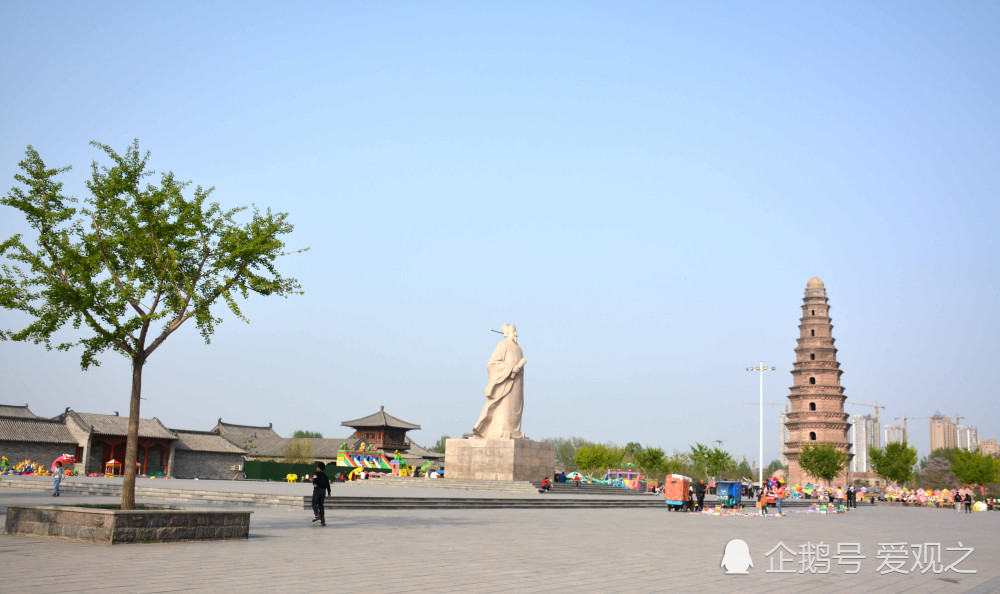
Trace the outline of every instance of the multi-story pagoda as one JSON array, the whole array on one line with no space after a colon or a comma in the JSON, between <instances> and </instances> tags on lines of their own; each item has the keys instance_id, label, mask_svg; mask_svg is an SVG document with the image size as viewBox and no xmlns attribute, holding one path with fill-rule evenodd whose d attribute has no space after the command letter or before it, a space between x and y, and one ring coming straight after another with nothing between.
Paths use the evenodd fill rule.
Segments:
<instances>
[{"instance_id":1,"label":"multi-story pagoda","mask_svg":"<svg viewBox=\"0 0 1000 594\"><path fill-rule=\"evenodd\" d=\"M853 457L848 432L850 425L843 406L846 399L840 380L842 372L837 361L828 302L824 283L814 276L806 285L799 328L800 333L795 350L796 360L792 373L793 383L788 398L792 409L787 415L786 425L789 434L786 449L789 466L788 480L792 484L811 482L819 482L817 478L806 475L797 462L804 445L816 443L832 443ZM845 484L849 460L844 472L833 480L834 484Z\"/></svg>"}]
</instances>

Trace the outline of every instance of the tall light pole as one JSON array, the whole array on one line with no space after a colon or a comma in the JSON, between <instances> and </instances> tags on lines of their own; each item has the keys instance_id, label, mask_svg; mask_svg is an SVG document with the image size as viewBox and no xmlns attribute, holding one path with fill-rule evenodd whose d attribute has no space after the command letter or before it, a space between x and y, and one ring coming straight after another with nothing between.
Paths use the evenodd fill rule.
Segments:
<instances>
[{"instance_id":1,"label":"tall light pole","mask_svg":"<svg viewBox=\"0 0 1000 594\"><path fill-rule=\"evenodd\" d=\"M759 456L758 460L759 472L759 486L763 489L763 373L766 371L775 371L777 367L766 367L761 360L758 366L745 368L749 372L758 372L760 377L760 394L759 417Z\"/></svg>"}]
</instances>

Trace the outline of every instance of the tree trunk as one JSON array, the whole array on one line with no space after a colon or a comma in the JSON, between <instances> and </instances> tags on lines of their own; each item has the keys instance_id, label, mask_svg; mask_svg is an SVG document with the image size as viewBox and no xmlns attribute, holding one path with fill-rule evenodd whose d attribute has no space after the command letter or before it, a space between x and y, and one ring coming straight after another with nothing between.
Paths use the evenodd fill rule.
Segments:
<instances>
[{"instance_id":1,"label":"tree trunk","mask_svg":"<svg viewBox=\"0 0 1000 594\"><path fill-rule=\"evenodd\" d=\"M132 371L132 385L125 459L123 463L123 478L121 510L135 510L135 491L139 428L142 372L144 361L140 353L133 358Z\"/></svg>"}]
</instances>

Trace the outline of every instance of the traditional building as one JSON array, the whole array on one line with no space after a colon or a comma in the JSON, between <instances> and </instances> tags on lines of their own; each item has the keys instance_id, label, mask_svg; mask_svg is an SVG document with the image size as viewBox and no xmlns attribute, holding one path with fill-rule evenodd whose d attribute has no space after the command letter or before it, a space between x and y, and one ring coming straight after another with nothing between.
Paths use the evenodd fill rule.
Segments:
<instances>
[{"instance_id":1,"label":"traditional building","mask_svg":"<svg viewBox=\"0 0 1000 594\"><path fill-rule=\"evenodd\" d=\"M293 454L297 457L303 457L313 461L322 461L326 463L336 463L339 446L344 442L344 438L285 438L275 432L271 423L267 426L238 425L224 422L220 417L217 423L210 431L224 438L231 443L244 449L248 460L281 461Z\"/></svg>"},{"instance_id":2,"label":"traditional building","mask_svg":"<svg viewBox=\"0 0 1000 594\"><path fill-rule=\"evenodd\" d=\"M799 465L799 457L804 446L819 443L830 443L851 455L851 444L848 438L848 415L844 410L844 389L840 384L841 369L837 359L825 286L819 278L813 277L806 285L799 327L800 333L795 350L796 358L792 372L793 382L788 398L791 407L786 424L789 431L786 453L789 460L789 482L793 484L819 480L805 474ZM843 474L834 479L834 483L846 483L848 464Z\"/></svg>"},{"instance_id":3,"label":"traditional building","mask_svg":"<svg viewBox=\"0 0 1000 594\"><path fill-rule=\"evenodd\" d=\"M171 468L171 476L180 479L198 478L203 479L231 479L241 477L245 451L218 435L210 432L173 429L177 437L174 448L174 461Z\"/></svg>"},{"instance_id":4,"label":"traditional building","mask_svg":"<svg viewBox=\"0 0 1000 594\"><path fill-rule=\"evenodd\" d=\"M420 430L420 425L412 424L394 417L384 412L384 406L380 406L380 411L362 418L343 422L340 425L352 428L356 431L348 439L361 439L377 448L387 452L398 451L405 452L411 447L406 435L407 430Z\"/></svg>"},{"instance_id":5,"label":"traditional building","mask_svg":"<svg viewBox=\"0 0 1000 594\"><path fill-rule=\"evenodd\" d=\"M71 434L64 423L57 421L20 414L16 416L0 415L0 455L5 456L11 464L16 464L27 459L46 466L65 453L75 457L78 450L77 440ZM14 407L0 406L0 409L9 409ZM23 411L15 411L22 413L27 410L25 406ZM5 414L8 410L0 410Z\"/></svg>"},{"instance_id":6,"label":"traditional building","mask_svg":"<svg viewBox=\"0 0 1000 594\"><path fill-rule=\"evenodd\" d=\"M70 409L51 419L36 416L25 406L0 405L0 453L13 463L29 460L46 465L65 454L77 459L68 467L83 474L123 473L129 419L119 416L76 412ZM182 478L225 479L233 478L232 466L241 466L245 452L217 435L204 432L168 429L155 417L151 419L139 418L138 471L141 475L161 475Z\"/></svg>"},{"instance_id":7,"label":"traditional building","mask_svg":"<svg viewBox=\"0 0 1000 594\"><path fill-rule=\"evenodd\" d=\"M982 439L980 442L980 451L982 455L996 456L1000 456L1000 447L998 447L997 439Z\"/></svg>"},{"instance_id":8,"label":"traditional building","mask_svg":"<svg viewBox=\"0 0 1000 594\"><path fill-rule=\"evenodd\" d=\"M30 410L27 404L23 406L11 405L4 405L0 404L0 417L32 418L40 418Z\"/></svg>"},{"instance_id":9,"label":"traditional building","mask_svg":"<svg viewBox=\"0 0 1000 594\"><path fill-rule=\"evenodd\" d=\"M78 444L76 459L83 467L78 469L84 474L104 471L110 461L114 460L120 465L125 459L129 418L117 415L109 415L86 413L79 413L67 408L65 412L53 419L65 424L69 431L76 439ZM146 475L158 473L170 476L170 464L177 436L154 417L150 419L139 418L137 461L139 465L139 473Z\"/></svg>"}]
</instances>

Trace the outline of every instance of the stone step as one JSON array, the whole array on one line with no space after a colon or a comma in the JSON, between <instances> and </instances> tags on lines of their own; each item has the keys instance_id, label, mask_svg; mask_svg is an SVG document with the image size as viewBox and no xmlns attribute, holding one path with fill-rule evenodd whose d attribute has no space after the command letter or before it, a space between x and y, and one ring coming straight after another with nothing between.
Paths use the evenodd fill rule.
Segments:
<instances>
[{"instance_id":1,"label":"stone step","mask_svg":"<svg viewBox=\"0 0 1000 594\"><path fill-rule=\"evenodd\" d=\"M334 511L343 509L358 510L399 509L556 509L579 508L626 508L647 507L664 508L663 501L635 499L563 499L555 498L515 499L452 499L415 497L385 498L347 498L333 497L326 500L326 508ZM304 509L312 509L311 502L305 502Z\"/></svg>"},{"instance_id":2,"label":"stone step","mask_svg":"<svg viewBox=\"0 0 1000 594\"><path fill-rule=\"evenodd\" d=\"M356 486L361 491L365 487L352 484L342 486L337 495L326 499L326 507L330 509L464 509L487 508L610 508L665 507L662 496L599 498L596 491L590 491L592 486L570 487L563 489L564 496L538 496L536 487L525 481L534 497L529 498L374 496L347 495L342 493ZM141 499L192 504L233 505L255 507L272 507L292 509L311 509L311 497L298 495L281 495L139 486L136 490L136 497ZM121 484L67 483L61 485L61 490L68 494L80 495L121 496ZM10 478L0 480L0 488L14 488L39 491L51 491L51 484L46 481L29 481ZM817 500L787 499L782 506L790 508L807 508ZM488 481L455 481L452 488L463 488L482 491L486 489L470 489ZM716 505L715 496L707 496L705 502L710 507ZM437 487L448 482L444 479L430 479ZM627 490L612 487L611 495L618 495ZM752 508L755 502L747 501L744 505ZM580 497L566 497L571 493ZM507 488L517 483L506 483ZM412 479L418 482L425 479Z\"/></svg>"}]
</instances>

